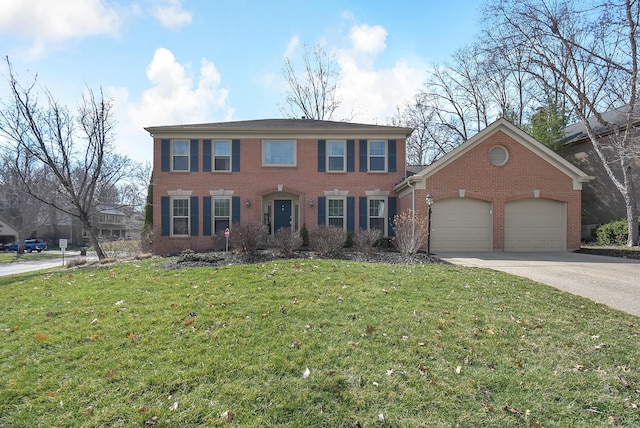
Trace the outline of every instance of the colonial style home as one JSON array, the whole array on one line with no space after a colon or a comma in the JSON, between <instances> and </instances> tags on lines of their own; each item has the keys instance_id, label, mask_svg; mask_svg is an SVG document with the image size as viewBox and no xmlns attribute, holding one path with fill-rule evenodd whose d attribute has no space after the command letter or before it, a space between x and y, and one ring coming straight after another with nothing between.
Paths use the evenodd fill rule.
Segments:
<instances>
[{"instance_id":1,"label":"colonial style home","mask_svg":"<svg viewBox=\"0 0 640 428\"><path fill-rule=\"evenodd\" d=\"M581 187L592 178L549 148L504 119L500 119L441 158L398 184L394 189L399 195L398 211L414 208L415 216L427 216L426 196L431 195L431 248L432 252L473 251L564 251L580 248L581 240Z\"/></svg>"},{"instance_id":2,"label":"colonial style home","mask_svg":"<svg viewBox=\"0 0 640 428\"><path fill-rule=\"evenodd\" d=\"M601 224L621 219L627 219L626 206L622 195L604 169L601 159L595 151L587 134L585 126L580 122L565 128L565 140L557 152L590 175L596 178L584 186L583 195L583 237L589 237L591 229ZM617 157L611 150L611 146L615 144L615 137L614 127L621 126L620 132L625 132L628 115L627 106L603 113L603 119L613 126L603 126L598 123L595 117L589 119L594 133L600 142L605 154L614 161L611 166L618 179L623 182ZM640 200L640 117L632 122L633 129L629 130L634 138L632 139L629 154L635 158L633 174L633 181L636 200Z\"/></svg>"},{"instance_id":3,"label":"colonial style home","mask_svg":"<svg viewBox=\"0 0 640 428\"><path fill-rule=\"evenodd\" d=\"M154 242L154 252L162 254L176 253L188 248L199 251L213 249L228 227L233 235L234 224L246 222L262 222L272 233L281 228L292 228L298 232L303 226L310 230L320 225L334 225L353 232L358 228L376 228L385 236L393 235L391 223L397 211L397 195L393 186L405 177L405 139L413 132L410 128L301 119L267 119L203 124L145 127L153 137L154 145Z\"/></svg>"},{"instance_id":4,"label":"colonial style home","mask_svg":"<svg viewBox=\"0 0 640 428\"><path fill-rule=\"evenodd\" d=\"M379 229L384 236L393 236L393 219L396 213L412 210L416 217L427 216L426 196L430 193L432 201L432 251L564 251L580 247L581 188L591 177L539 142L504 119L499 120L437 161L407 177L405 162L405 141L413 130L409 128L299 119L272 119L192 125L146 127L154 141L154 220L154 252L164 254L178 252L185 249L210 250L228 227L233 235L233 225L244 221L261 222L272 232L281 228L292 228L297 231L304 225L310 230L320 225L334 225L349 231L360 229Z\"/></svg>"}]
</instances>

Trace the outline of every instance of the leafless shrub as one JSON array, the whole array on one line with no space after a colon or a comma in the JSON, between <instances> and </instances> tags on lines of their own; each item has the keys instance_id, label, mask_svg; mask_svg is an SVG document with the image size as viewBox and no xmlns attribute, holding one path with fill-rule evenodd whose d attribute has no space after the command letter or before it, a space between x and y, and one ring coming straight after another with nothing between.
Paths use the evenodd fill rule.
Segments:
<instances>
[{"instance_id":1,"label":"leafless shrub","mask_svg":"<svg viewBox=\"0 0 640 428\"><path fill-rule=\"evenodd\" d=\"M259 243L265 240L267 230L265 226L257 222L249 221L234 225L233 232L230 236L230 240L233 246L243 252L251 254L255 252Z\"/></svg>"},{"instance_id":2,"label":"leafless shrub","mask_svg":"<svg viewBox=\"0 0 640 428\"><path fill-rule=\"evenodd\" d=\"M411 210L400 213L394 217L394 223L393 227L396 235L394 241L400 252L407 255L413 255L426 243L428 232L427 220L419 216L414 216Z\"/></svg>"},{"instance_id":3,"label":"leafless shrub","mask_svg":"<svg viewBox=\"0 0 640 428\"><path fill-rule=\"evenodd\" d=\"M320 226L310 233L310 247L319 254L323 255L336 253L338 251L344 246L347 236L346 232L341 228L334 226Z\"/></svg>"},{"instance_id":4,"label":"leafless shrub","mask_svg":"<svg viewBox=\"0 0 640 428\"><path fill-rule=\"evenodd\" d=\"M142 260L149 259L153 257L153 254L151 253L139 253L134 256L134 260Z\"/></svg>"},{"instance_id":5,"label":"leafless shrub","mask_svg":"<svg viewBox=\"0 0 640 428\"><path fill-rule=\"evenodd\" d=\"M364 253L369 254L376 250L375 246L378 242L382 235L381 231L374 229L365 229L367 230L359 229L353 236L353 244L357 250Z\"/></svg>"},{"instance_id":6,"label":"leafless shrub","mask_svg":"<svg viewBox=\"0 0 640 428\"><path fill-rule=\"evenodd\" d=\"M300 234L291 228L281 228L276 231L274 235L275 242L280 250L280 252L286 255L290 255L303 244L303 239Z\"/></svg>"},{"instance_id":7,"label":"leafless shrub","mask_svg":"<svg viewBox=\"0 0 640 428\"><path fill-rule=\"evenodd\" d=\"M71 268L84 265L87 264L87 260L84 258L77 258L79 259L72 260L68 260L66 264L66 268Z\"/></svg>"}]
</instances>

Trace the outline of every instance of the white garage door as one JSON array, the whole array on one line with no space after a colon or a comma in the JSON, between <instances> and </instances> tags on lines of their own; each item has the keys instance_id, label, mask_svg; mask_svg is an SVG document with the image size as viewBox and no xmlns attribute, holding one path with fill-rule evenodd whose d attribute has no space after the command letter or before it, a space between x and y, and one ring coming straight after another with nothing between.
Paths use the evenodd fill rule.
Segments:
<instances>
[{"instance_id":1,"label":"white garage door","mask_svg":"<svg viewBox=\"0 0 640 428\"><path fill-rule=\"evenodd\" d=\"M566 251L566 203L539 198L518 201L510 202L505 205L505 241L504 250L513 252L522 251Z\"/></svg>"},{"instance_id":2,"label":"white garage door","mask_svg":"<svg viewBox=\"0 0 640 428\"><path fill-rule=\"evenodd\" d=\"M481 252L492 251L493 233L493 226L491 210L492 203L470 198L453 198L434 202L432 215L431 248L432 252L454 252L458 251L467 252Z\"/></svg>"}]
</instances>

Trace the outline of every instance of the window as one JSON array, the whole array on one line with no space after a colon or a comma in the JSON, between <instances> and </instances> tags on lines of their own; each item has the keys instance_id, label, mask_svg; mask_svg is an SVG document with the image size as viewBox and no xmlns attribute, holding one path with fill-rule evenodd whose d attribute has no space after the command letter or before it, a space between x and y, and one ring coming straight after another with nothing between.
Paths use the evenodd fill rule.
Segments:
<instances>
[{"instance_id":1,"label":"window","mask_svg":"<svg viewBox=\"0 0 640 428\"><path fill-rule=\"evenodd\" d=\"M214 201L214 213L213 217L214 229L214 235L224 235L225 229L230 227L231 221L231 199L227 198L215 198Z\"/></svg>"},{"instance_id":2,"label":"window","mask_svg":"<svg viewBox=\"0 0 640 428\"><path fill-rule=\"evenodd\" d=\"M368 222L368 228L372 230L379 230L385 236L385 199L369 199Z\"/></svg>"},{"instance_id":3,"label":"window","mask_svg":"<svg viewBox=\"0 0 640 428\"><path fill-rule=\"evenodd\" d=\"M189 236L189 198L172 198L172 220L171 224L172 228L171 235L178 236Z\"/></svg>"},{"instance_id":4,"label":"window","mask_svg":"<svg viewBox=\"0 0 640 428\"><path fill-rule=\"evenodd\" d=\"M268 166L296 166L296 143L292 140L265 140L263 143L263 165Z\"/></svg>"},{"instance_id":5,"label":"window","mask_svg":"<svg viewBox=\"0 0 640 428\"><path fill-rule=\"evenodd\" d=\"M344 199L327 199L328 207L328 225L335 226L340 228L344 228L345 222L345 218Z\"/></svg>"},{"instance_id":6,"label":"window","mask_svg":"<svg viewBox=\"0 0 640 428\"><path fill-rule=\"evenodd\" d=\"M386 141L369 141L369 171L386 171Z\"/></svg>"},{"instance_id":7,"label":"window","mask_svg":"<svg viewBox=\"0 0 640 428\"><path fill-rule=\"evenodd\" d=\"M506 148L502 146L494 146L489 153L489 159L492 164L497 166L501 166L506 164L509 158L509 154Z\"/></svg>"},{"instance_id":8,"label":"window","mask_svg":"<svg viewBox=\"0 0 640 428\"><path fill-rule=\"evenodd\" d=\"M328 171L345 171L345 141L328 141L327 144L328 167Z\"/></svg>"},{"instance_id":9,"label":"window","mask_svg":"<svg viewBox=\"0 0 640 428\"><path fill-rule=\"evenodd\" d=\"M172 170L177 171L189 171L189 164L190 142L187 140L174 140L172 143Z\"/></svg>"},{"instance_id":10,"label":"window","mask_svg":"<svg viewBox=\"0 0 640 428\"><path fill-rule=\"evenodd\" d=\"M231 141L214 141L213 146L213 171L231 171Z\"/></svg>"}]
</instances>

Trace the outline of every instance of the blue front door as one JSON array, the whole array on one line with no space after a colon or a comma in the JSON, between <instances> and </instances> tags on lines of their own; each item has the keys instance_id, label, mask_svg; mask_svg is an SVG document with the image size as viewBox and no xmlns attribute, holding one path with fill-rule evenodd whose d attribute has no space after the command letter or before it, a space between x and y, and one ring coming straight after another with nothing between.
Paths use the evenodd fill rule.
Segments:
<instances>
[{"instance_id":1,"label":"blue front door","mask_svg":"<svg viewBox=\"0 0 640 428\"><path fill-rule=\"evenodd\" d=\"M274 232L282 228L291 228L292 212L292 204L291 200L274 200Z\"/></svg>"}]
</instances>

